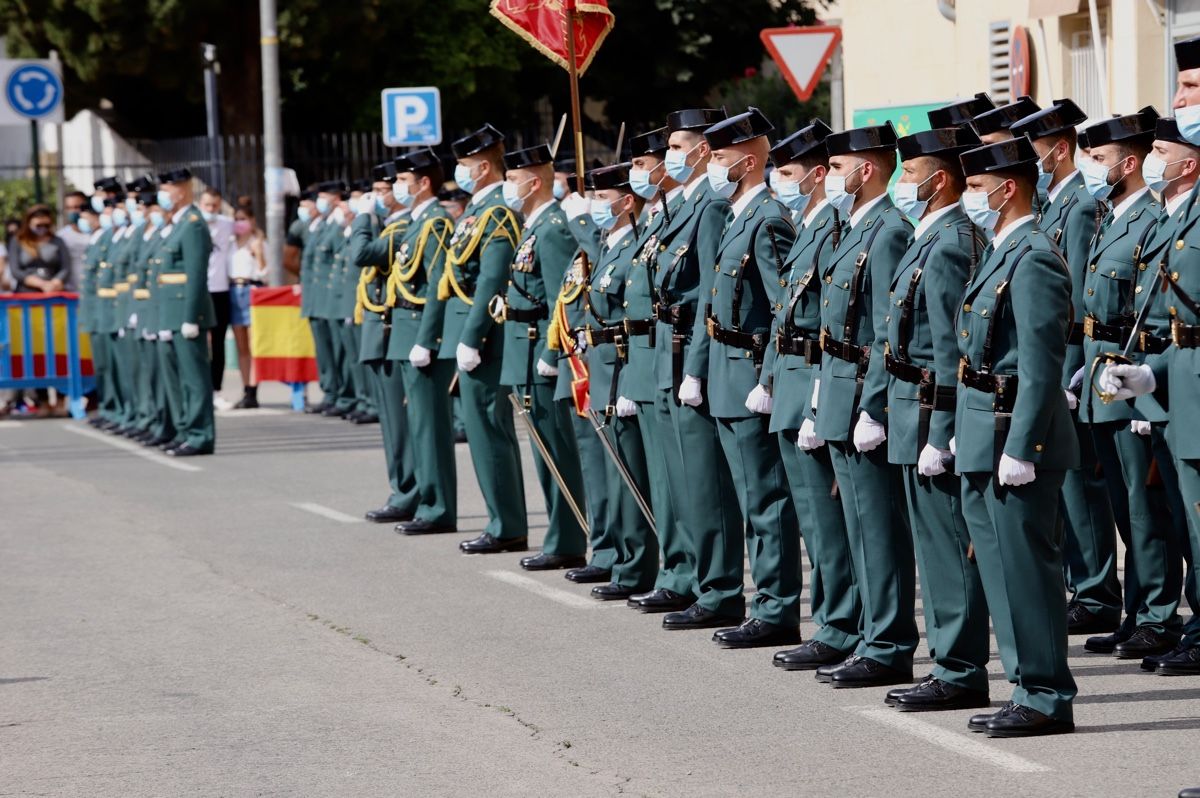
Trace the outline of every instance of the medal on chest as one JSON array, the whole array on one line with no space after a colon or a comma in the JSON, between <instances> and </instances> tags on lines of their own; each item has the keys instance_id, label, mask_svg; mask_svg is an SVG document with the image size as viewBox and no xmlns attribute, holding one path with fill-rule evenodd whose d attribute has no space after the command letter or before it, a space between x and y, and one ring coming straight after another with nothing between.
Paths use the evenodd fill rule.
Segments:
<instances>
[{"instance_id":1,"label":"medal on chest","mask_svg":"<svg viewBox=\"0 0 1200 798\"><path fill-rule=\"evenodd\" d=\"M469 239L472 235L478 218L472 215L464 218L457 224L449 245L451 249L457 251L460 244Z\"/></svg>"},{"instance_id":2,"label":"medal on chest","mask_svg":"<svg viewBox=\"0 0 1200 798\"><path fill-rule=\"evenodd\" d=\"M401 245L400 249L396 252L394 260L394 266L401 267L408 261L409 244L406 242Z\"/></svg>"},{"instance_id":3,"label":"medal on chest","mask_svg":"<svg viewBox=\"0 0 1200 798\"><path fill-rule=\"evenodd\" d=\"M657 248L658 240L656 235L652 235L643 246L638 254L637 259L648 264L655 255Z\"/></svg>"},{"instance_id":4,"label":"medal on chest","mask_svg":"<svg viewBox=\"0 0 1200 798\"><path fill-rule=\"evenodd\" d=\"M516 254L513 268L515 272L530 273L534 272L535 250L536 235L530 235L520 246Z\"/></svg>"},{"instance_id":5,"label":"medal on chest","mask_svg":"<svg viewBox=\"0 0 1200 798\"><path fill-rule=\"evenodd\" d=\"M581 253L573 261L565 277L565 283L571 287L583 285L583 257Z\"/></svg>"},{"instance_id":6,"label":"medal on chest","mask_svg":"<svg viewBox=\"0 0 1200 798\"><path fill-rule=\"evenodd\" d=\"M608 266L598 283L598 289L602 292L606 291L612 283L614 274L617 264L614 262Z\"/></svg>"}]
</instances>

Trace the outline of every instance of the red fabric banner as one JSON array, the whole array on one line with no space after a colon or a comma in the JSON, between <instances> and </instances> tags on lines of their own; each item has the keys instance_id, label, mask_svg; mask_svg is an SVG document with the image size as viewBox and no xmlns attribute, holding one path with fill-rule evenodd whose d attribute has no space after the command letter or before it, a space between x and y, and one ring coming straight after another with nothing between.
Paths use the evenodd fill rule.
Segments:
<instances>
[{"instance_id":1,"label":"red fabric banner","mask_svg":"<svg viewBox=\"0 0 1200 798\"><path fill-rule=\"evenodd\" d=\"M566 37L568 14L573 6L577 22L574 27L576 64L578 74L583 75L616 20L608 7L607 0L491 0L490 13L541 53L563 68L568 68L568 51Z\"/></svg>"}]
</instances>

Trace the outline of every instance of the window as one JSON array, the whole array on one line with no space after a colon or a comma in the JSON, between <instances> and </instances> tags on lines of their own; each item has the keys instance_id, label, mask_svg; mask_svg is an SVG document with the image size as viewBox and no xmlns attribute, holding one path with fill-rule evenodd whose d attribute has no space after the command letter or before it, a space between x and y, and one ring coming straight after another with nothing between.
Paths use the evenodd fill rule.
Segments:
<instances>
[{"instance_id":1,"label":"window","mask_svg":"<svg viewBox=\"0 0 1200 798\"><path fill-rule=\"evenodd\" d=\"M1005 104L1012 101L1010 82L1010 63L1011 27L1009 21L989 23L989 95L998 104Z\"/></svg>"}]
</instances>

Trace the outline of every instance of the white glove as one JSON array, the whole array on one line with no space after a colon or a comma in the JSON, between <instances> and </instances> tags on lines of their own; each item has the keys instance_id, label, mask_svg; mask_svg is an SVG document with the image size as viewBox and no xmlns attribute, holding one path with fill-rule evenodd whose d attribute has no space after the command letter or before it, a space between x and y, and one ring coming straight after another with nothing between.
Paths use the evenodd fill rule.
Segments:
<instances>
[{"instance_id":1,"label":"white glove","mask_svg":"<svg viewBox=\"0 0 1200 798\"><path fill-rule=\"evenodd\" d=\"M853 432L853 442L857 450L861 453L872 451L886 440L886 430L884 425L871 418L868 413L862 410Z\"/></svg>"},{"instance_id":2,"label":"white glove","mask_svg":"<svg viewBox=\"0 0 1200 798\"><path fill-rule=\"evenodd\" d=\"M538 375L542 377L554 377L558 375L558 368L550 364L539 358L536 364L536 370Z\"/></svg>"},{"instance_id":3,"label":"white glove","mask_svg":"<svg viewBox=\"0 0 1200 798\"><path fill-rule=\"evenodd\" d=\"M1064 393L1069 410L1073 411L1078 408L1079 402L1078 396L1071 390L1064 390Z\"/></svg>"},{"instance_id":4,"label":"white glove","mask_svg":"<svg viewBox=\"0 0 1200 798\"><path fill-rule=\"evenodd\" d=\"M411 365L418 368L422 368L428 366L431 361L431 350L419 345L413 345L408 355Z\"/></svg>"},{"instance_id":5,"label":"white glove","mask_svg":"<svg viewBox=\"0 0 1200 798\"><path fill-rule=\"evenodd\" d=\"M805 418L797 434L797 446L804 451L812 451L824 445L825 441L818 436L815 431L815 423L810 419Z\"/></svg>"},{"instance_id":6,"label":"white glove","mask_svg":"<svg viewBox=\"0 0 1200 798\"><path fill-rule=\"evenodd\" d=\"M357 205L356 212L362 214L375 214L375 196L373 192L367 192L362 195L358 201Z\"/></svg>"},{"instance_id":7,"label":"white glove","mask_svg":"<svg viewBox=\"0 0 1200 798\"><path fill-rule=\"evenodd\" d=\"M163 330L158 332L158 340L165 342L171 342L173 339L173 335L172 331L168 330Z\"/></svg>"},{"instance_id":8,"label":"white glove","mask_svg":"<svg viewBox=\"0 0 1200 798\"><path fill-rule=\"evenodd\" d=\"M1069 383L1067 390L1072 391L1079 389L1082 384L1085 370L1084 367L1080 367L1073 375Z\"/></svg>"},{"instance_id":9,"label":"white glove","mask_svg":"<svg viewBox=\"0 0 1200 798\"><path fill-rule=\"evenodd\" d=\"M142 336L143 340L149 341L153 341L157 340L157 335L149 330L142 330Z\"/></svg>"},{"instance_id":10,"label":"white glove","mask_svg":"<svg viewBox=\"0 0 1200 798\"><path fill-rule=\"evenodd\" d=\"M1145 436L1150 434L1151 430L1151 424L1149 421L1138 419L1131 420L1130 430L1135 434Z\"/></svg>"},{"instance_id":11,"label":"white glove","mask_svg":"<svg viewBox=\"0 0 1200 798\"><path fill-rule=\"evenodd\" d=\"M1156 387L1156 381L1152 369L1147 365L1136 365L1114 364L1106 367L1101 373L1099 380L1100 391L1113 395L1114 400L1121 400L1128 399L1153 392Z\"/></svg>"},{"instance_id":12,"label":"white glove","mask_svg":"<svg viewBox=\"0 0 1200 798\"><path fill-rule=\"evenodd\" d=\"M618 417L623 418L636 415L637 409L636 403L622 396L619 396L616 403L616 413Z\"/></svg>"},{"instance_id":13,"label":"white glove","mask_svg":"<svg viewBox=\"0 0 1200 798\"><path fill-rule=\"evenodd\" d=\"M181 326L181 333L185 339L194 339L198 337L200 333L200 329L197 324L184 322Z\"/></svg>"},{"instance_id":14,"label":"white glove","mask_svg":"<svg viewBox=\"0 0 1200 798\"><path fill-rule=\"evenodd\" d=\"M591 200L576 193L572 193L563 199L560 204L569 221L573 221L578 218L590 213Z\"/></svg>"},{"instance_id":15,"label":"white glove","mask_svg":"<svg viewBox=\"0 0 1200 798\"><path fill-rule=\"evenodd\" d=\"M585 331L581 330L576 335L577 352L581 353L586 352L588 348L587 336Z\"/></svg>"},{"instance_id":16,"label":"white glove","mask_svg":"<svg viewBox=\"0 0 1200 798\"><path fill-rule=\"evenodd\" d=\"M927 443L919 455L917 467L920 475L926 477L934 477L946 473L946 465L953 456L949 450L944 450Z\"/></svg>"},{"instance_id":17,"label":"white glove","mask_svg":"<svg viewBox=\"0 0 1200 798\"><path fill-rule=\"evenodd\" d=\"M1028 461L1021 460L1002 454L998 464L998 477L1000 485L1009 486L1022 486L1035 480L1035 465Z\"/></svg>"},{"instance_id":18,"label":"white glove","mask_svg":"<svg viewBox=\"0 0 1200 798\"><path fill-rule=\"evenodd\" d=\"M136 313L132 313L129 317L127 321L127 326L131 328L137 328L138 317Z\"/></svg>"},{"instance_id":19,"label":"white glove","mask_svg":"<svg viewBox=\"0 0 1200 798\"><path fill-rule=\"evenodd\" d=\"M762 385L755 385L745 401L745 405L747 409L753 412L763 414L768 414L772 412L773 404L773 398Z\"/></svg>"},{"instance_id":20,"label":"white glove","mask_svg":"<svg viewBox=\"0 0 1200 798\"><path fill-rule=\"evenodd\" d=\"M350 327L354 326L354 322L353 318L347 318L343 320L343 326Z\"/></svg>"},{"instance_id":21,"label":"white glove","mask_svg":"<svg viewBox=\"0 0 1200 798\"><path fill-rule=\"evenodd\" d=\"M689 375L684 377L678 392L678 398L681 403L693 407L699 406L703 401L701 389L701 381L698 379Z\"/></svg>"},{"instance_id":22,"label":"white glove","mask_svg":"<svg viewBox=\"0 0 1200 798\"><path fill-rule=\"evenodd\" d=\"M810 406L813 411L816 411L818 407L820 383L820 379L818 378L813 380L812 389L812 393L810 402Z\"/></svg>"},{"instance_id":23,"label":"white glove","mask_svg":"<svg viewBox=\"0 0 1200 798\"><path fill-rule=\"evenodd\" d=\"M124 327L120 327L117 332L118 338L123 338L125 335L125 329Z\"/></svg>"},{"instance_id":24,"label":"white glove","mask_svg":"<svg viewBox=\"0 0 1200 798\"><path fill-rule=\"evenodd\" d=\"M951 437L948 444L950 453L952 456L956 456L956 437Z\"/></svg>"},{"instance_id":25,"label":"white glove","mask_svg":"<svg viewBox=\"0 0 1200 798\"><path fill-rule=\"evenodd\" d=\"M456 357L458 366L462 371L469 372L478 367L482 361L479 351L462 343L459 343L456 352Z\"/></svg>"}]
</instances>

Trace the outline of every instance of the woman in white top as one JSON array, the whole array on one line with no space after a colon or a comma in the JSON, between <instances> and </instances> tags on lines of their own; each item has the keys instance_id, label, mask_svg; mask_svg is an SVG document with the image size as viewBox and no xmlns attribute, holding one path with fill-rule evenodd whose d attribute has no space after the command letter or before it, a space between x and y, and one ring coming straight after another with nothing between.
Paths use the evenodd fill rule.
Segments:
<instances>
[{"instance_id":1,"label":"woman in white top","mask_svg":"<svg viewBox=\"0 0 1200 798\"><path fill-rule=\"evenodd\" d=\"M249 344L250 296L252 288L264 286L266 267L263 243L264 239L256 229L253 210L248 206L241 206L236 210L234 220L234 248L230 263L230 289L231 307L230 320L234 335L238 356L238 363L245 394L234 407L238 408L258 408L257 386L253 379Z\"/></svg>"}]
</instances>

